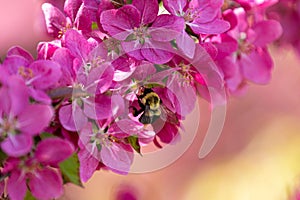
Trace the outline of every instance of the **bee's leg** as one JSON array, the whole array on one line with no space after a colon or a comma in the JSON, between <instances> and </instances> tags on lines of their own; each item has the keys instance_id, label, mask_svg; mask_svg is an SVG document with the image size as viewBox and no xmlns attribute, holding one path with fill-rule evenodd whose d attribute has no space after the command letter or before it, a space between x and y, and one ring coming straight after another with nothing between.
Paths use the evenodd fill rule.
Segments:
<instances>
[{"instance_id":1,"label":"bee's leg","mask_svg":"<svg viewBox=\"0 0 300 200\"><path fill-rule=\"evenodd\" d=\"M138 109L133 106L128 107L134 110L133 111L132 113L134 117L136 117L142 113L143 111L143 109L138 110Z\"/></svg>"}]
</instances>

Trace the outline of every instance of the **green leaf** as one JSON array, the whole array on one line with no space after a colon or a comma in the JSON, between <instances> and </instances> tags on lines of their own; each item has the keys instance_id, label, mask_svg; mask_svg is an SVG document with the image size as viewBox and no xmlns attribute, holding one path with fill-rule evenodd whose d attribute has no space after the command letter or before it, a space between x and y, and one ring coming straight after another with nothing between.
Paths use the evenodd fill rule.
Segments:
<instances>
[{"instance_id":1,"label":"green leaf","mask_svg":"<svg viewBox=\"0 0 300 200\"><path fill-rule=\"evenodd\" d=\"M36 200L36 199L31 193L28 189L25 197L24 200Z\"/></svg>"},{"instance_id":2,"label":"green leaf","mask_svg":"<svg viewBox=\"0 0 300 200\"><path fill-rule=\"evenodd\" d=\"M141 154L141 149L140 145L138 141L138 137L136 136L131 136L127 137L127 140L128 142L131 146L137 153Z\"/></svg>"},{"instance_id":3,"label":"green leaf","mask_svg":"<svg viewBox=\"0 0 300 200\"><path fill-rule=\"evenodd\" d=\"M64 161L59 164L60 169L63 176L64 182L66 183L70 182L81 187L83 187L79 176L79 162L78 157L76 153L74 153L74 154Z\"/></svg>"}]
</instances>

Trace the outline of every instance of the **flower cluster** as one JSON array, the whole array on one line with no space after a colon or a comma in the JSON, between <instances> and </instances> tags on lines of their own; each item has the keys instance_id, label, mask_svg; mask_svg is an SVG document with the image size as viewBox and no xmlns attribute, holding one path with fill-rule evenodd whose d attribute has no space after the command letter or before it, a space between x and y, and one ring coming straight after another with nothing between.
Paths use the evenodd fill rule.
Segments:
<instances>
[{"instance_id":1,"label":"flower cluster","mask_svg":"<svg viewBox=\"0 0 300 200\"><path fill-rule=\"evenodd\" d=\"M124 174L129 173L135 153L142 154L142 147L153 142L159 149L175 141L183 127L182 122L194 108L198 95L214 105L226 102L226 97L221 95L223 90L232 93L240 92L249 81L263 85L269 81L273 64L266 46L281 35L281 27L277 21L265 19L265 9L277 0L254 1L232 0L177 0L135 0L129 1L117 0L66 0L63 11L48 3L44 3L42 7L48 33L53 37L52 41L38 43L36 59L21 47L12 47L0 67L0 125L1 167L0 192L11 199L16 200L31 196L40 199L51 199L59 197L63 193L62 183L71 182L78 185L89 180L96 170L105 169Z\"/></svg>"},{"instance_id":2,"label":"flower cluster","mask_svg":"<svg viewBox=\"0 0 300 200\"><path fill-rule=\"evenodd\" d=\"M300 32L299 24L300 16L300 1L298 0L278 0L280 1L276 4L272 6L267 10L267 14L268 18L278 20L282 25L283 30L284 30L282 35L276 43L277 45L284 46L292 46L298 54L299 56L300 54L300 36L299 38Z\"/></svg>"}]
</instances>

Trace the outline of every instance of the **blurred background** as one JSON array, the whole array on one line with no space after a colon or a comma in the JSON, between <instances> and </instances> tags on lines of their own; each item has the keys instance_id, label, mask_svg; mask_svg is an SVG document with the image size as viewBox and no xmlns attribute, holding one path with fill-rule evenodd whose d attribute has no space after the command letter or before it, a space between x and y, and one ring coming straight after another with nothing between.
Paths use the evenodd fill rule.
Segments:
<instances>
[{"instance_id":1,"label":"blurred background","mask_svg":"<svg viewBox=\"0 0 300 200\"><path fill-rule=\"evenodd\" d=\"M81 188L73 185L66 185L64 195L60 200L79 200L83 199L96 200L100 199L109 200L146 200L150 199L163 200L222 200L226 199L233 200L285 200L296 199L295 195L300 187L300 60L291 48L279 49L273 46L271 51L275 64L272 81L266 86L251 85L245 95L238 97L231 97L227 106L226 120L222 134L218 142L210 154L203 159L198 159L198 153L208 126L210 118L209 107L205 101L199 100L199 106L201 114L201 120L197 135L189 149L173 164L156 172L141 174L131 174L124 176L105 171L100 171L94 174L93 178ZM0 0L0 57L3 59L9 47L19 45L33 53L38 42L50 39L45 35L42 14L40 8L42 1L38 0ZM194 126L195 122L186 121L186 126ZM59 1L52 1L62 5Z\"/></svg>"}]
</instances>

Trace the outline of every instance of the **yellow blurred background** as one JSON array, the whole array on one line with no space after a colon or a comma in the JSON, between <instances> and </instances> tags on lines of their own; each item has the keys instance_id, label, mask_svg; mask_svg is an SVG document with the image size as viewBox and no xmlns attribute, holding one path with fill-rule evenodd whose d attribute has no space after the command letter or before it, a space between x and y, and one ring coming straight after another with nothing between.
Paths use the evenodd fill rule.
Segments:
<instances>
[{"instance_id":1,"label":"yellow blurred background","mask_svg":"<svg viewBox=\"0 0 300 200\"><path fill-rule=\"evenodd\" d=\"M91 180L82 188L72 185L65 186L65 193L61 200L81 200L85 199L92 200L116 200L116 193L124 188L129 187L138 200L225 200L292 200L297 186L300 185L300 105L300 59L290 50L279 50L272 47L272 55L275 61L275 67L272 81L267 85L263 86L251 85L245 95L238 97L232 97L228 103L226 121L221 137L212 152L202 160L198 159L198 152L203 140L210 117L207 104L203 101L199 102L201 114L201 121L197 136L192 144L182 157L171 165L156 172L141 174L132 174L124 176L105 171L96 172ZM42 33L43 28L40 21L36 21L41 13L39 9L42 2L38 0L0 0L0 57L3 57L8 48L13 45L20 45L29 50L34 50L37 42L48 38Z\"/></svg>"}]
</instances>

